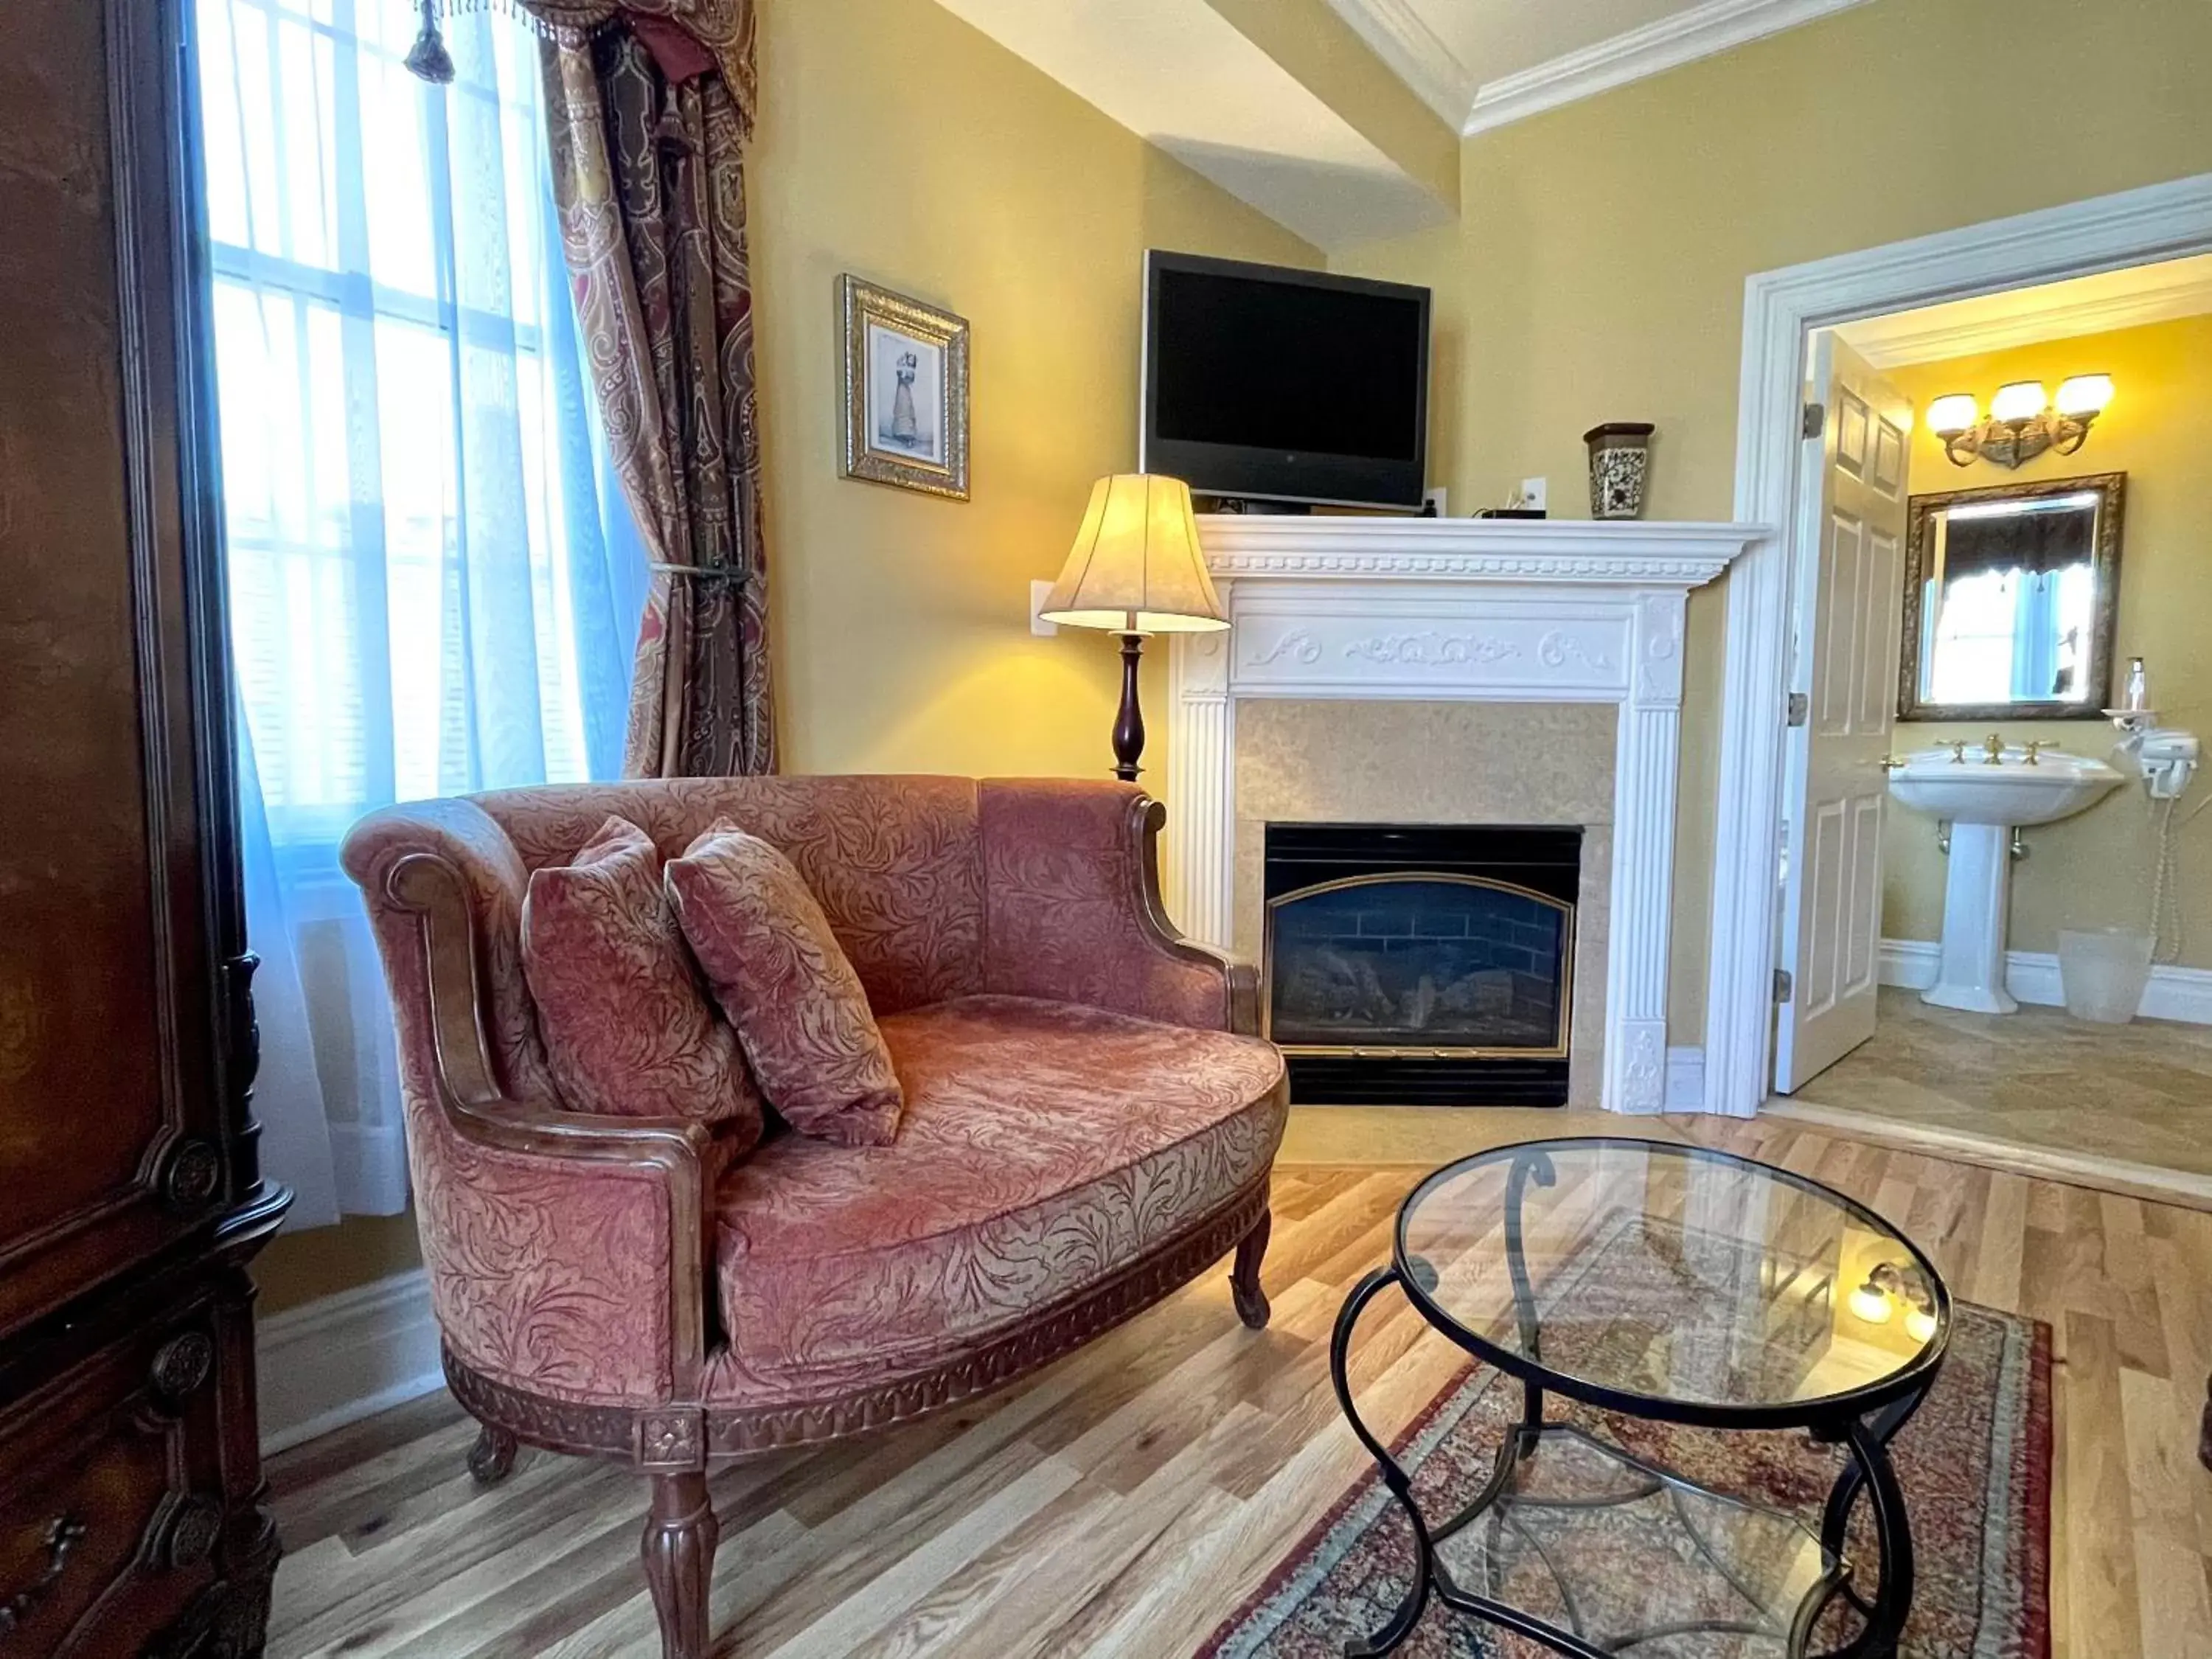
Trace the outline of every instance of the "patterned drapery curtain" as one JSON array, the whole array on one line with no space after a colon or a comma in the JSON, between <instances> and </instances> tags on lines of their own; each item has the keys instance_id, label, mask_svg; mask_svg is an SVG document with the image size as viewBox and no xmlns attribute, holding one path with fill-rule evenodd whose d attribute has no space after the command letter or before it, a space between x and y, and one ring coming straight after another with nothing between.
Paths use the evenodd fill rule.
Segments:
<instances>
[{"instance_id":1,"label":"patterned drapery curtain","mask_svg":"<svg viewBox=\"0 0 2212 1659\"><path fill-rule=\"evenodd\" d=\"M635 776L769 773L775 761L743 154L754 107L753 0L516 0L544 36L545 100L556 197L590 373L616 471L648 545L654 568L635 662L624 769ZM427 0L423 40L435 44L434 14L447 0Z\"/></svg>"}]
</instances>

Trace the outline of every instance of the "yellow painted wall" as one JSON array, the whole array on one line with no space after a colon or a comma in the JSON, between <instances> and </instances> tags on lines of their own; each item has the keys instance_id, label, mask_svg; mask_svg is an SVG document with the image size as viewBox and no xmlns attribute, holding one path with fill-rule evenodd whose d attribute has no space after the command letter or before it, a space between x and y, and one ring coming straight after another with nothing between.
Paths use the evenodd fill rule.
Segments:
<instances>
[{"instance_id":1,"label":"yellow painted wall","mask_svg":"<svg viewBox=\"0 0 2212 1659\"><path fill-rule=\"evenodd\" d=\"M337 1292L419 1267L422 1259L412 1210L394 1217L349 1217L335 1226L279 1236L253 1263L252 1271L258 1290L259 1311L266 1316Z\"/></svg>"},{"instance_id":2,"label":"yellow painted wall","mask_svg":"<svg viewBox=\"0 0 2212 1659\"><path fill-rule=\"evenodd\" d=\"M750 161L772 590L785 769L1097 774L1106 769L1117 678L1110 638L1071 630L1045 640L1028 633L1028 582L1057 574L1096 475L1135 466L1142 252L1151 245L1315 265L1319 253L1169 158L936 5L910 0L763 0L760 44L764 107ZM973 325L972 501L958 504L837 477L834 283L845 270L957 311ZM1157 743L1164 710L1164 653L1157 653L1148 688Z\"/></svg>"},{"instance_id":3,"label":"yellow painted wall","mask_svg":"<svg viewBox=\"0 0 2212 1659\"><path fill-rule=\"evenodd\" d=\"M1602 419L1656 422L1650 516L1726 519L1732 508L1743 281L1758 271L2212 169L2212 7L2199 0L1875 0L1837 15L1465 141L1459 223L1334 257L1334 268L1432 285L1438 292L1433 471L1458 514L1500 501L1523 476L1547 475L1555 514L1587 513L1582 432ZM1701 1040L1725 601L1718 586L1692 598L1669 1030L1675 1042Z\"/></svg>"},{"instance_id":4,"label":"yellow painted wall","mask_svg":"<svg viewBox=\"0 0 2212 1659\"><path fill-rule=\"evenodd\" d=\"M1922 412L1936 395L1969 391L1983 400L2006 381L2037 379L2051 388L2072 374L2109 371L2116 380L2115 401L2075 456L2042 455L2013 472L1984 462L1960 470L1943 457L1941 442L1921 424L1913 437L1908 482L1915 493L2063 478L2087 472L2127 472L2116 655L2123 671L2130 655L2145 657L2154 702L2169 723L2212 736L2212 317L2199 317L1890 371L1887 375ZM2157 836L2141 788L2130 784L2075 818L2026 831L2031 856L2014 870L2009 941L2014 950L2052 951L2060 927L2148 926ZM1941 935L1945 866L1929 819L1900 810L1891 816L1884 842L1885 935L1931 940ZM2185 966L2212 967L2211 811L2179 833ZM2000 729L2009 741L2051 737L2073 754L2106 755L2116 735L2100 721L1899 725L1897 752ZM2183 815L2208 797L2203 785L2179 803Z\"/></svg>"},{"instance_id":5,"label":"yellow painted wall","mask_svg":"<svg viewBox=\"0 0 2212 1659\"><path fill-rule=\"evenodd\" d=\"M1096 475L1135 466L1142 252L1153 246L1317 266L1319 252L1172 160L935 4L921 0L759 0L763 110L748 163L779 720L786 770L1103 775L1120 672L1109 637L1074 630L1041 639L1027 631L1028 582L1057 574ZM960 504L837 477L836 276L847 270L957 312L972 324L971 501ZM416 1265L410 1221L364 1218L278 1239L256 1266L267 1312ZM1157 655L1146 689L1156 732L1148 781L1164 781L1164 653Z\"/></svg>"}]
</instances>

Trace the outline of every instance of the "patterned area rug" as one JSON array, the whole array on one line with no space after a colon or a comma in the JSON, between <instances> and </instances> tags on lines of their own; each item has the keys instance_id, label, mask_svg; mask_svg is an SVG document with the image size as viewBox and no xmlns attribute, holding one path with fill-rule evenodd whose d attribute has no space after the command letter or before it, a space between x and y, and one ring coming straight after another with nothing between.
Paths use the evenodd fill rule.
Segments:
<instances>
[{"instance_id":1,"label":"patterned area rug","mask_svg":"<svg viewBox=\"0 0 2212 1659\"><path fill-rule=\"evenodd\" d=\"M1914 1534L1917 1584L1902 1659L2046 1659L2049 1653L2050 1349L2046 1326L1964 1303L1956 1307L1949 1354L1929 1398L1892 1447ZM1374 1474L1356 1484L1200 1650L1200 1659L1333 1659L1383 1625L1411 1583L1412 1534L1402 1512ZM1842 1457L1801 1434L1721 1432L1642 1422L1586 1409L1553 1397L1548 1413L1608 1444L1713 1489L1794 1514L1814 1528ZM1510 1590L1527 1590L1559 1569L1581 1585L1579 1611L1593 1632L1638 1628L1638 1611L1692 1594L1681 1582L1698 1564L1687 1546L1660 1540L1649 1503L1582 1513L1580 1537L1523 1547L1504 1579ZM1519 1417L1519 1385L1486 1365L1462 1373L1410 1426L1394 1447L1431 1522L1455 1514L1485 1486L1506 1428ZM1541 1659L1552 1650L1442 1606L1434 1595L1411 1639L1396 1651L1408 1659ZM1637 1659L1771 1659L1785 1650L1774 1637L1700 1634L1644 1641L1624 1650ZM1480 1570L1468 1555L1485 1547L1480 1522L1443 1547L1461 1583L1478 1583ZM1833 1647L1858 1627L1839 1602L1816 1633L1814 1653ZM1849 1554L1870 1560L1863 1501ZM1621 1561L1619 1571L1589 1571L1591 1561ZM1617 1532L1593 1538L1590 1515ZM1502 1533L1487 1543L1509 1559Z\"/></svg>"}]
</instances>

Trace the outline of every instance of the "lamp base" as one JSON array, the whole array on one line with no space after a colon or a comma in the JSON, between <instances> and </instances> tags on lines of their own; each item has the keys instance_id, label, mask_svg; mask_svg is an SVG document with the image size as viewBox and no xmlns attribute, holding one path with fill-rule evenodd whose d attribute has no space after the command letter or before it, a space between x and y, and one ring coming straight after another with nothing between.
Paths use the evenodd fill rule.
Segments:
<instances>
[{"instance_id":1,"label":"lamp base","mask_svg":"<svg viewBox=\"0 0 2212 1659\"><path fill-rule=\"evenodd\" d=\"M1115 777L1123 781L1135 782L1141 769L1139 763L1145 744L1146 730L1139 702L1139 675L1144 635L1132 632L1119 632L1115 636L1120 641L1122 666L1121 702L1112 736Z\"/></svg>"}]
</instances>

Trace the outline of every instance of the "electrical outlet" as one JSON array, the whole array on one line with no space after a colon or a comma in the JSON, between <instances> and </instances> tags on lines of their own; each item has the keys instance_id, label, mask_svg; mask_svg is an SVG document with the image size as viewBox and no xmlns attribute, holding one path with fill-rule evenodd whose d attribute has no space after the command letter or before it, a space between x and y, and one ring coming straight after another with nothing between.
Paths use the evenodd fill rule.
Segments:
<instances>
[{"instance_id":1,"label":"electrical outlet","mask_svg":"<svg viewBox=\"0 0 2212 1659\"><path fill-rule=\"evenodd\" d=\"M1547 478L1540 477L1522 479L1521 485L1521 507L1534 510L1547 510Z\"/></svg>"},{"instance_id":2,"label":"electrical outlet","mask_svg":"<svg viewBox=\"0 0 2212 1659\"><path fill-rule=\"evenodd\" d=\"M1431 508L1435 518L1449 517L1448 502L1448 492L1446 487L1439 486L1425 489L1424 498L1425 503Z\"/></svg>"},{"instance_id":3,"label":"electrical outlet","mask_svg":"<svg viewBox=\"0 0 2212 1659\"><path fill-rule=\"evenodd\" d=\"M1054 582L1048 580L1033 580L1030 585L1030 628L1032 634L1038 636L1054 636L1060 631L1058 624L1042 620L1039 613L1053 589Z\"/></svg>"}]
</instances>

